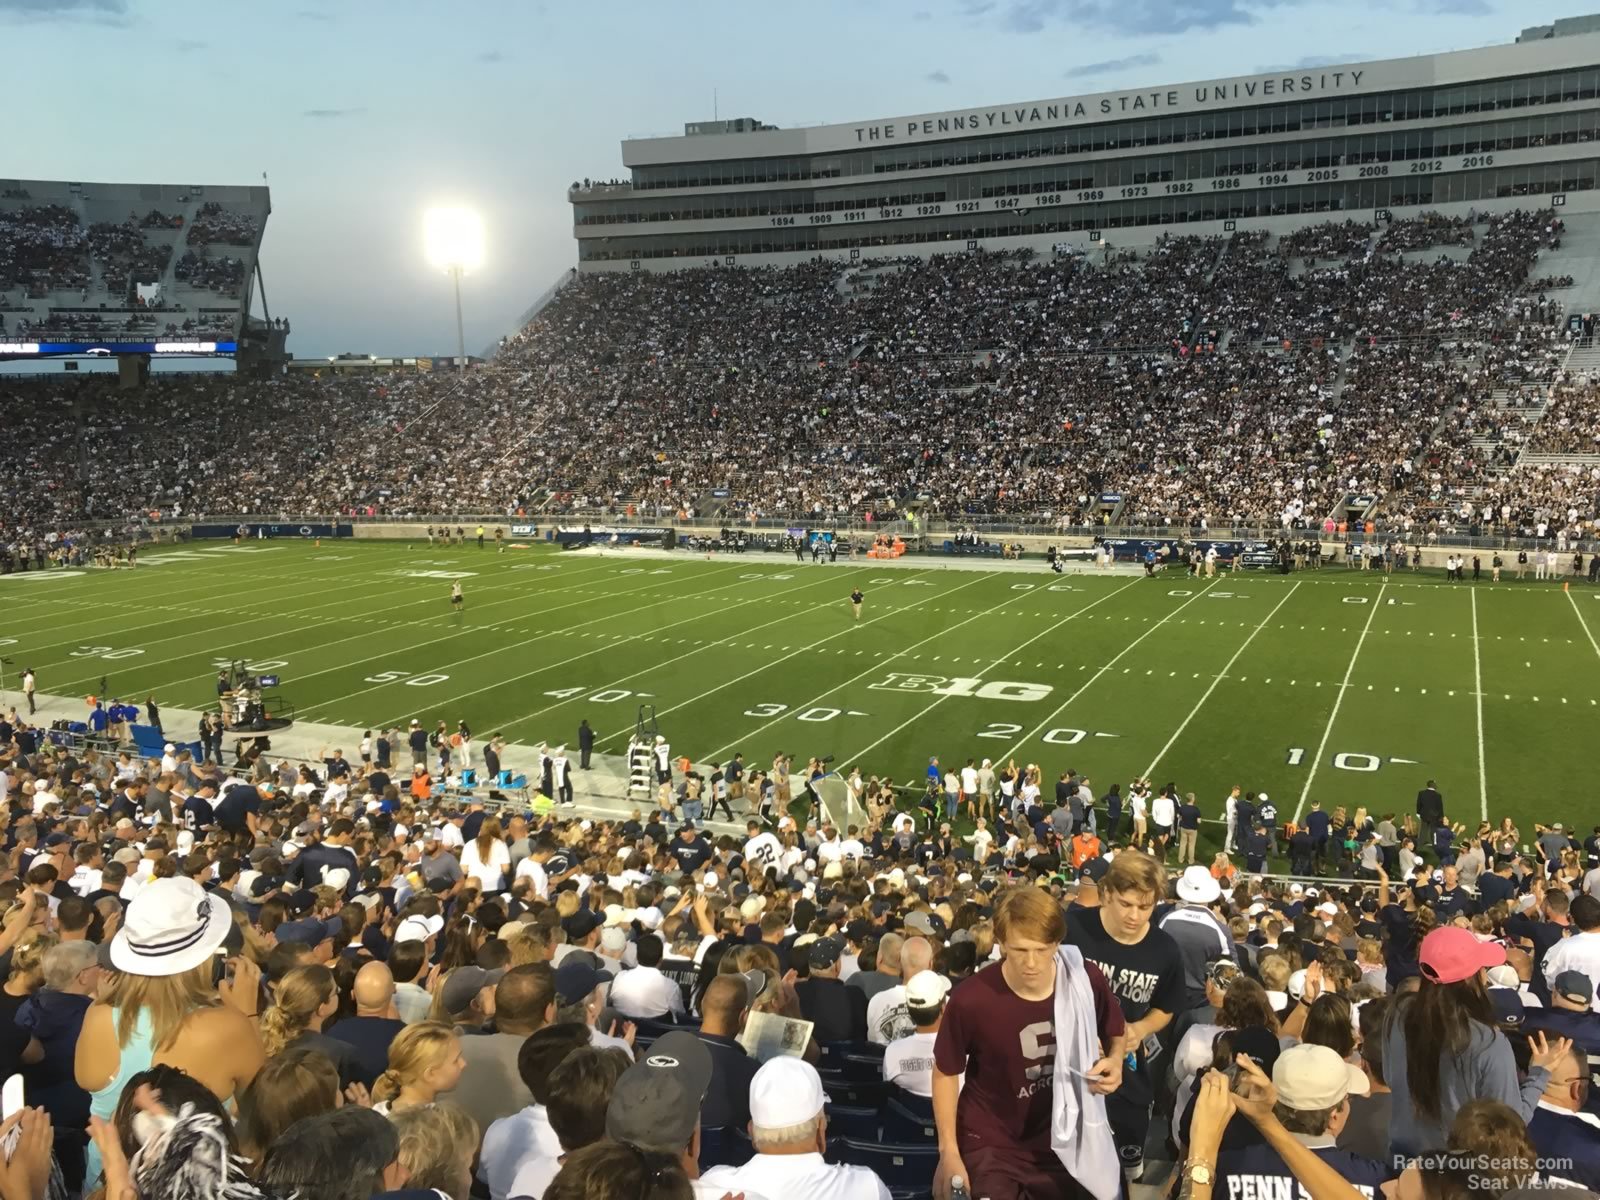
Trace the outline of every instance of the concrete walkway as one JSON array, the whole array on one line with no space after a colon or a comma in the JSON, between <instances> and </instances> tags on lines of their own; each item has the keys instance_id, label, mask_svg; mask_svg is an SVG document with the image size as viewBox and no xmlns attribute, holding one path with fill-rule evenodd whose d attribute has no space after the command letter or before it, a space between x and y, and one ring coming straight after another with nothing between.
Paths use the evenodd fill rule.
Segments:
<instances>
[{"instance_id":1,"label":"concrete walkway","mask_svg":"<svg viewBox=\"0 0 1600 1200\"><path fill-rule=\"evenodd\" d=\"M575 745L568 746L576 807L582 816L613 820L628 816L636 809L647 811L653 799L629 794L626 761L622 756L594 754L588 772L577 768L578 752ZM363 729L311 722L296 722L288 728L248 737L266 736L270 743L269 757L275 761L310 762L320 771L324 752L342 751L346 760L357 766ZM8 708L17 704L20 713L35 726L47 728L54 719L84 720L87 709L83 698L36 694L37 713L27 719L26 704L19 691L9 691L0 700ZM161 708L162 726L169 740L181 745L198 741L199 710ZM502 768L534 778L538 770L539 746L508 743L502 757ZM409 776L411 760L409 746L396 746L391 758L391 773L402 788ZM743 835L745 826L720 820L701 822L709 829ZM231 760L238 735L229 733L224 741L224 756ZM482 771L481 743L475 747L475 765Z\"/></svg>"}]
</instances>

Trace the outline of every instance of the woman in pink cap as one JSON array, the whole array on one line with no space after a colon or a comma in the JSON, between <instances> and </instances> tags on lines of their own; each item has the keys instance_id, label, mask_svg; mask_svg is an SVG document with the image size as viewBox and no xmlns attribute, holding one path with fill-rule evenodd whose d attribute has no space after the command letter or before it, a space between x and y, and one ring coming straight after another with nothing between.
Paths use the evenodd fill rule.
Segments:
<instances>
[{"instance_id":1,"label":"woman in pink cap","mask_svg":"<svg viewBox=\"0 0 1600 1200\"><path fill-rule=\"evenodd\" d=\"M1552 1068L1571 1048L1566 1038L1547 1042L1542 1034L1529 1037L1532 1054L1528 1077L1519 1083L1511 1044L1498 1028L1486 990L1485 971L1506 961L1503 945L1480 941L1467 929L1450 926L1433 929L1423 939L1418 952L1419 976L1414 991L1403 986L1385 1030L1383 1057L1386 1078L1393 1095L1389 1153L1397 1160L1446 1149L1449 1128L1461 1107L1474 1100L1495 1100L1512 1107L1525 1119L1532 1117Z\"/></svg>"}]
</instances>

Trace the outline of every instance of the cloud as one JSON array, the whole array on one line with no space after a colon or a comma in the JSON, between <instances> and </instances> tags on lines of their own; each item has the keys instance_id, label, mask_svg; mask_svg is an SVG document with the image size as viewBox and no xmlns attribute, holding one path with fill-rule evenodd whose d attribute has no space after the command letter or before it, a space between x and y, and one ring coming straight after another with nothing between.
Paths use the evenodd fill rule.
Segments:
<instances>
[{"instance_id":1,"label":"cloud","mask_svg":"<svg viewBox=\"0 0 1600 1200\"><path fill-rule=\"evenodd\" d=\"M1003 30L1016 33L1038 33L1058 25L1078 32L1092 28L1121 35L1168 34L1253 24L1261 11L1305 0L962 0L962 13L970 18L996 24ZM1431 3L1480 3L1484 0L1426 0Z\"/></svg>"},{"instance_id":2,"label":"cloud","mask_svg":"<svg viewBox=\"0 0 1600 1200\"><path fill-rule=\"evenodd\" d=\"M508 56L499 50L492 49L484 51L475 56L478 62L486 64L496 64L507 61Z\"/></svg>"},{"instance_id":3,"label":"cloud","mask_svg":"<svg viewBox=\"0 0 1600 1200\"><path fill-rule=\"evenodd\" d=\"M925 76L926 81L937 84L948 84L952 81L950 75L942 69L936 69Z\"/></svg>"},{"instance_id":4,"label":"cloud","mask_svg":"<svg viewBox=\"0 0 1600 1200\"><path fill-rule=\"evenodd\" d=\"M1143 52L1116 59L1105 60L1074 66L1063 73L1066 79L1080 79L1110 74L1129 69L1155 66L1161 62L1161 55L1151 52Z\"/></svg>"},{"instance_id":5,"label":"cloud","mask_svg":"<svg viewBox=\"0 0 1600 1200\"><path fill-rule=\"evenodd\" d=\"M196 52L207 48L209 43L201 40L181 39L175 45L176 52L185 54Z\"/></svg>"},{"instance_id":6,"label":"cloud","mask_svg":"<svg viewBox=\"0 0 1600 1200\"><path fill-rule=\"evenodd\" d=\"M128 0L0 0L0 16L26 20L46 21L55 19L72 20L89 20L110 23L124 23L128 17Z\"/></svg>"},{"instance_id":7,"label":"cloud","mask_svg":"<svg viewBox=\"0 0 1600 1200\"><path fill-rule=\"evenodd\" d=\"M349 108L316 108L304 110L303 116L316 119L339 119L361 115L366 111L364 107L351 107Z\"/></svg>"}]
</instances>

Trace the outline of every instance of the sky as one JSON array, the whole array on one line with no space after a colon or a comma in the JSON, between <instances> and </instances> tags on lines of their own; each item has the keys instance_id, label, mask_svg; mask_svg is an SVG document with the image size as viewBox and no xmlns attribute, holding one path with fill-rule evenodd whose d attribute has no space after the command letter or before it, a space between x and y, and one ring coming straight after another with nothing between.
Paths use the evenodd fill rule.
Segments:
<instances>
[{"instance_id":1,"label":"sky","mask_svg":"<svg viewBox=\"0 0 1600 1200\"><path fill-rule=\"evenodd\" d=\"M22 179L258 185L266 173L273 205L261 253L270 313L291 318L293 354L453 354L456 328L449 279L427 267L422 250L423 212L446 203L476 208L486 225L487 262L462 284L467 349L476 352L514 329L519 315L577 259L566 188L574 179L623 177L619 142L628 136L681 133L684 121L747 115L778 126L841 122L1509 43L1524 26L1600 10L1600 0L860 0L569 3L562 0L270 0L256 4L186 0L0 0L0 29L13 117L0 174Z\"/></svg>"}]
</instances>

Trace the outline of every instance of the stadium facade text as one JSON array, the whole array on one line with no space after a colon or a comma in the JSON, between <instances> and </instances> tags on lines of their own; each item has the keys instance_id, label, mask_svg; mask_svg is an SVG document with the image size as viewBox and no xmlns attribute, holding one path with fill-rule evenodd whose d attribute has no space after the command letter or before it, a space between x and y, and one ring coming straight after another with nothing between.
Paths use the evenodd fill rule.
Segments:
<instances>
[{"instance_id":1,"label":"stadium facade text","mask_svg":"<svg viewBox=\"0 0 1600 1200\"><path fill-rule=\"evenodd\" d=\"M907 139L959 132L980 132L1053 124L1110 115L1190 108L1180 88L1112 94L1095 100L1076 100L975 111L969 113L853 127L857 143L897 139L902 131ZM1361 87L1362 69L1276 76L1217 84L1198 85L1193 88L1194 106L1221 105L1243 99L1309 95L1357 90Z\"/></svg>"}]
</instances>

